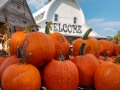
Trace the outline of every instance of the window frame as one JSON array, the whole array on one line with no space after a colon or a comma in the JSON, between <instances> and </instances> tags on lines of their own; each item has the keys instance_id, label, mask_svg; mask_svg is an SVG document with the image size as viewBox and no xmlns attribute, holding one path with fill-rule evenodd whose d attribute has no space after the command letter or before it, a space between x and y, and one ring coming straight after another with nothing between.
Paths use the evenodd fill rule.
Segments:
<instances>
[{"instance_id":1,"label":"window frame","mask_svg":"<svg viewBox=\"0 0 120 90\"><path fill-rule=\"evenodd\" d=\"M55 14L54 17L54 21L58 21L58 14Z\"/></svg>"}]
</instances>

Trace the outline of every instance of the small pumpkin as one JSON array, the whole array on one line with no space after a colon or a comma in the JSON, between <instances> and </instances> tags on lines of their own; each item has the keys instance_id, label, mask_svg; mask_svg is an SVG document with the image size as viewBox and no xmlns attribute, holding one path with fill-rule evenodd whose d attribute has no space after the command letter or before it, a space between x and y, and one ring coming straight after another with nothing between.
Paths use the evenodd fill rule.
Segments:
<instances>
[{"instance_id":1,"label":"small pumpkin","mask_svg":"<svg viewBox=\"0 0 120 90\"><path fill-rule=\"evenodd\" d=\"M78 69L79 73L79 86L85 88L92 88L94 84L94 74L96 69L99 64L99 62L96 57L92 54L84 54L84 49L86 44L84 41L81 46L79 47L81 47L79 52L79 56L75 56L73 60L72 60L76 65Z\"/></svg>"},{"instance_id":2,"label":"small pumpkin","mask_svg":"<svg viewBox=\"0 0 120 90\"><path fill-rule=\"evenodd\" d=\"M113 44L110 42L106 40L99 40L100 44L100 55L102 55L103 56L106 51L110 52L108 54L108 56L112 56L113 52Z\"/></svg>"},{"instance_id":3,"label":"small pumpkin","mask_svg":"<svg viewBox=\"0 0 120 90\"><path fill-rule=\"evenodd\" d=\"M93 29L90 29L87 31L86 32L83 37L83 38L76 39L73 43L73 55L75 56L79 54L79 51L80 47L85 40L86 44L85 49L85 54L86 54L90 53L94 55L98 58L100 54L100 50L99 47L100 49L99 42L97 39L93 38L88 38L89 35L92 30Z\"/></svg>"},{"instance_id":4,"label":"small pumpkin","mask_svg":"<svg viewBox=\"0 0 120 90\"><path fill-rule=\"evenodd\" d=\"M78 71L76 66L72 61L68 60L64 60L64 58L62 54L61 53L59 60L55 60L53 59L50 63L45 66L44 71L44 82L47 89L48 90L76 90L78 86L79 80L79 76Z\"/></svg>"},{"instance_id":5,"label":"small pumpkin","mask_svg":"<svg viewBox=\"0 0 120 90\"><path fill-rule=\"evenodd\" d=\"M60 52L62 52L65 58L69 51L69 44L67 40L62 34L58 32L53 32L55 33L50 34L50 25L53 23L49 22L48 22L45 29L45 33L49 35L50 35L50 36L54 42L55 46L55 54L54 58L57 59L58 59L58 58L60 54Z\"/></svg>"}]
</instances>

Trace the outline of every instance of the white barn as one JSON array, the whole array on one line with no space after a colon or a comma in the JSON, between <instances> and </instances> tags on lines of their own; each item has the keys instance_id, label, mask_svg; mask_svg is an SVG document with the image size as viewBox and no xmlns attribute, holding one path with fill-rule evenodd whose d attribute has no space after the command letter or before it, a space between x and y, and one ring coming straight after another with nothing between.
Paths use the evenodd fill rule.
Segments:
<instances>
[{"instance_id":1,"label":"white barn","mask_svg":"<svg viewBox=\"0 0 120 90\"><path fill-rule=\"evenodd\" d=\"M86 24L85 19L83 12L78 3L76 0L48 0L49 2L49 3L39 10L33 14L33 16L37 24L41 26L42 27L38 30L41 32L45 32L45 30L46 22L50 21L54 23L53 24L52 27L51 32L55 32L56 31L61 33L65 36L76 37L82 37L83 35L90 27ZM99 37L99 35L94 31L93 30L90 34L90 36L95 37Z\"/></svg>"}]
</instances>

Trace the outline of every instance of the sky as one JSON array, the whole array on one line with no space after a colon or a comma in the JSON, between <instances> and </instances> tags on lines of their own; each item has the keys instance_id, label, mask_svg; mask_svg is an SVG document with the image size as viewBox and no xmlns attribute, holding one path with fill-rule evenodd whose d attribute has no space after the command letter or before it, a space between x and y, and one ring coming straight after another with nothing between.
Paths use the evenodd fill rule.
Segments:
<instances>
[{"instance_id":1,"label":"sky","mask_svg":"<svg viewBox=\"0 0 120 90\"><path fill-rule=\"evenodd\" d=\"M118 32L116 31L120 30L120 0L78 0L78 2L84 13L85 18L88 25L89 26L96 32L101 36L113 36ZM44 5L47 0L27 0L28 2L28 4L32 12L33 13L40 9L40 8L44 6Z\"/></svg>"}]
</instances>

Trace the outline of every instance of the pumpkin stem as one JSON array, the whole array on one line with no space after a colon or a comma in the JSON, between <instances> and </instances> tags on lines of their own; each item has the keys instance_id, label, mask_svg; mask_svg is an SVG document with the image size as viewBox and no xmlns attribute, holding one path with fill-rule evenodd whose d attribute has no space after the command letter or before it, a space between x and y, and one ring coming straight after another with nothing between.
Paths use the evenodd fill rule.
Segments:
<instances>
[{"instance_id":1,"label":"pumpkin stem","mask_svg":"<svg viewBox=\"0 0 120 90\"><path fill-rule=\"evenodd\" d=\"M27 37L29 36L26 36L20 48L19 52L21 53L21 57L20 64L23 64L28 60L28 56L32 55L31 54L29 51L28 53L26 49L29 43Z\"/></svg>"},{"instance_id":2,"label":"pumpkin stem","mask_svg":"<svg viewBox=\"0 0 120 90\"><path fill-rule=\"evenodd\" d=\"M60 55L58 59L59 61L63 61L64 63L64 57L61 51L60 54Z\"/></svg>"},{"instance_id":3,"label":"pumpkin stem","mask_svg":"<svg viewBox=\"0 0 120 90\"><path fill-rule=\"evenodd\" d=\"M119 55L113 63L118 64L120 64L120 57Z\"/></svg>"},{"instance_id":4,"label":"pumpkin stem","mask_svg":"<svg viewBox=\"0 0 120 90\"><path fill-rule=\"evenodd\" d=\"M81 46L80 47L79 54L80 56L84 55L84 50L86 43L87 42L83 42Z\"/></svg>"},{"instance_id":5,"label":"pumpkin stem","mask_svg":"<svg viewBox=\"0 0 120 90\"><path fill-rule=\"evenodd\" d=\"M105 57L103 61L106 61L107 59L107 57L109 53L109 51L106 51L103 56Z\"/></svg>"},{"instance_id":6,"label":"pumpkin stem","mask_svg":"<svg viewBox=\"0 0 120 90\"><path fill-rule=\"evenodd\" d=\"M17 58L22 58L21 50L20 47L17 47Z\"/></svg>"},{"instance_id":7,"label":"pumpkin stem","mask_svg":"<svg viewBox=\"0 0 120 90\"><path fill-rule=\"evenodd\" d=\"M87 40L89 35L91 31L93 31L91 28L90 29L86 31L83 37L84 40Z\"/></svg>"},{"instance_id":8,"label":"pumpkin stem","mask_svg":"<svg viewBox=\"0 0 120 90\"><path fill-rule=\"evenodd\" d=\"M72 55L72 50L70 46L69 47L69 51L66 57L66 60L69 60L70 59L69 56Z\"/></svg>"},{"instance_id":9,"label":"pumpkin stem","mask_svg":"<svg viewBox=\"0 0 120 90\"><path fill-rule=\"evenodd\" d=\"M40 27L40 26L36 24L32 24L27 26L26 25L24 32L29 33L30 33L31 28L36 27L36 28Z\"/></svg>"},{"instance_id":10,"label":"pumpkin stem","mask_svg":"<svg viewBox=\"0 0 120 90\"><path fill-rule=\"evenodd\" d=\"M49 35L50 33L51 25L54 23L50 22L47 22L45 29L45 33Z\"/></svg>"}]
</instances>

